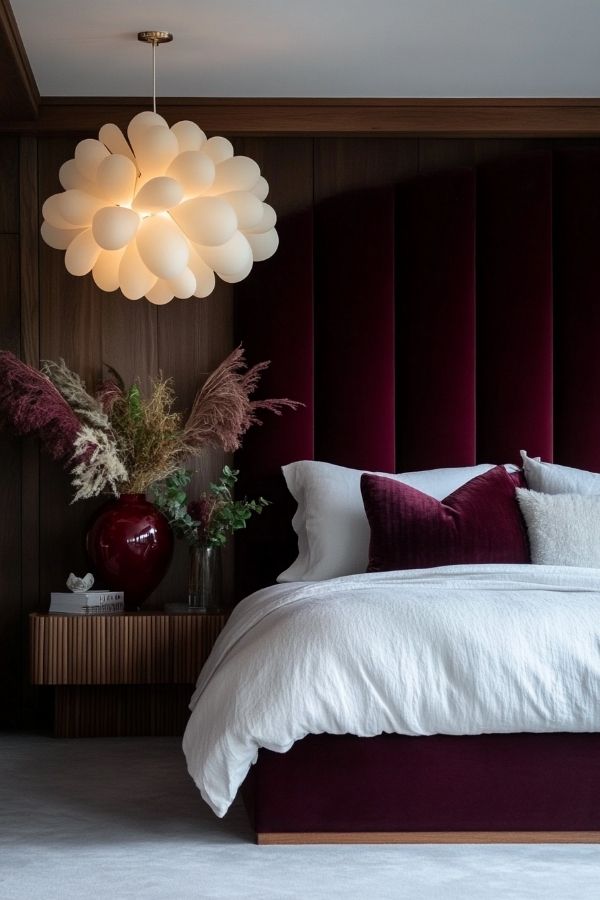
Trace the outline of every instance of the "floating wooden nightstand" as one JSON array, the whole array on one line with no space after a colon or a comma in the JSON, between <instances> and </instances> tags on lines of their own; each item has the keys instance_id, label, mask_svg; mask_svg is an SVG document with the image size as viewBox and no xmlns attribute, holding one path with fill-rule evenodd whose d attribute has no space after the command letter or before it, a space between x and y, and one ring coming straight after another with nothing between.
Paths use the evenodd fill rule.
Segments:
<instances>
[{"instance_id":1,"label":"floating wooden nightstand","mask_svg":"<svg viewBox=\"0 0 600 900\"><path fill-rule=\"evenodd\" d=\"M157 735L177 735L182 733L189 714L188 703L200 670L227 618L227 614L169 614L157 611L105 616L73 616L34 613L30 615L30 675L32 684L53 686L55 695L54 734L58 737Z\"/></svg>"}]
</instances>

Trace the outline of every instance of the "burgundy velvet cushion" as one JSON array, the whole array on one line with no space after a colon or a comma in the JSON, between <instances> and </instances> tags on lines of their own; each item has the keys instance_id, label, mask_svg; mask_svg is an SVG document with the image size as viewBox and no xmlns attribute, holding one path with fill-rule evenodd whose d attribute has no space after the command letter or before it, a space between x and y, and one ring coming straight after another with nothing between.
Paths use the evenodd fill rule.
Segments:
<instances>
[{"instance_id":1,"label":"burgundy velvet cushion","mask_svg":"<svg viewBox=\"0 0 600 900\"><path fill-rule=\"evenodd\" d=\"M471 480L440 502L434 498L398 481L376 475L362 474L361 485L363 499L371 530L368 572L475 563L529 563L529 552L526 532L515 495L515 479L500 465Z\"/></svg>"}]
</instances>

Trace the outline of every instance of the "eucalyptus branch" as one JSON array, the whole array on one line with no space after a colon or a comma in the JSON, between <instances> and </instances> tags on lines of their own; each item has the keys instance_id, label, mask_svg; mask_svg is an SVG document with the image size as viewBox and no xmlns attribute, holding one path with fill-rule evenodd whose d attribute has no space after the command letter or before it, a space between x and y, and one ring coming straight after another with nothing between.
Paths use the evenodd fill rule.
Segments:
<instances>
[{"instance_id":1,"label":"eucalyptus branch","mask_svg":"<svg viewBox=\"0 0 600 900\"><path fill-rule=\"evenodd\" d=\"M218 481L210 484L208 488L198 499L188 502L187 491L191 478L191 473L180 469L153 487L152 500L167 519L175 535L191 545L224 546L233 532L246 527L253 514L261 514L264 508L271 503L261 496L257 500L235 499L233 493L239 472L225 465Z\"/></svg>"}]
</instances>

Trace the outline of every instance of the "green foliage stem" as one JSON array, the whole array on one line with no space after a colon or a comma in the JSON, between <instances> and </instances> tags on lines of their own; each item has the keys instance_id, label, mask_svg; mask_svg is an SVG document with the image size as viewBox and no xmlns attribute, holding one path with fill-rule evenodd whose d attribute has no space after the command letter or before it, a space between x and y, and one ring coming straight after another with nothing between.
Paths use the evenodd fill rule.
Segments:
<instances>
[{"instance_id":1,"label":"green foliage stem","mask_svg":"<svg viewBox=\"0 0 600 900\"><path fill-rule=\"evenodd\" d=\"M198 543L198 522L194 521L187 510L187 489L192 477L190 471L179 469L163 480L153 485L151 489L151 500L167 519L174 534L177 538L185 540L191 545Z\"/></svg>"},{"instance_id":2,"label":"green foliage stem","mask_svg":"<svg viewBox=\"0 0 600 900\"><path fill-rule=\"evenodd\" d=\"M233 493L240 472L225 465L218 481L210 484L199 500L192 503L188 501L187 491L191 478L191 473L180 468L161 482L154 485L152 491L152 499L156 506L166 517L176 537L184 540L190 545L224 546L232 533L246 527L253 514L261 514L263 509L271 503L261 496L257 500L235 499Z\"/></svg>"}]
</instances>

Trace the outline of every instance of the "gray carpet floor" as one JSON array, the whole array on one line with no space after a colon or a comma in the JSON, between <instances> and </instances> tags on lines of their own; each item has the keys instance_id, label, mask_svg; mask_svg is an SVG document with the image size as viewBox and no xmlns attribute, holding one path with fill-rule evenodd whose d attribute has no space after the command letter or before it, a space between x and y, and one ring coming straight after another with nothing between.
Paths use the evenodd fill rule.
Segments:
<instances>
[{"instance_id":1,"label":"gray carpet floor","mask_svg":"<svg viewBox=\"0 0 600 900\"><path fill-rule=\"evenodd\" d=\"M298 898L393 900L494 900L498 898L513 900L600 900L600 846L574 845L552 846L352 846L256 847L240 803L221 821L206 808L186 772L179 740L166 738L62 740L30 735L0 736L0 900L138 900L206 900L232 898L255 900Z\"/></svg>"}]
</instances>

